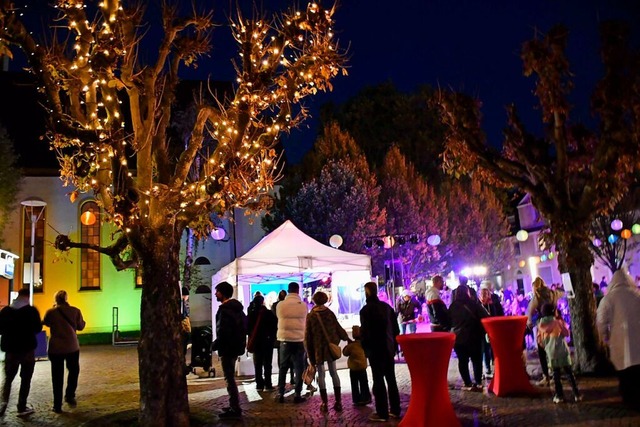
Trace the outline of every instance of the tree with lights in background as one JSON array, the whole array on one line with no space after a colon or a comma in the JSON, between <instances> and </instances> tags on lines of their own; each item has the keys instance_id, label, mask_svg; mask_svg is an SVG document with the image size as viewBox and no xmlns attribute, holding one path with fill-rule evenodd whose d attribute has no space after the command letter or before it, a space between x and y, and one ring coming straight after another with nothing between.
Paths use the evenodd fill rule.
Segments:
<instances>
[{"instance_id":1,"label":"tree with lights in background","mask_svg":"<svg viewBox=\"0 0 640 427\"><path fill-rule=\"evenodd\" d=\"M508 110L509 122L501 154L487 144L481 126L480 102L462 94L443 91L439 99L444 123L449 127L445 160L450 170L471 173L491 183L513 186L530 194L532 202L548 223L549 232L544 235L557 247L560 272L569 272L576 297L569 299L577 368L583 372L600 372L608 367L605 350L595 327L596 302L592 290L591 266L594 258L591 252L591 226L597 214L606 214L625 196L639 170L638 155L640 149L640 74L637 51L632 50L629 44L629 29L619 24L604 23L601 28L601 53L604 75L592 94L592 112L598 120L596 131L583 125L571 123L568 96L572 87L572 76L565 53L568 31L562 27L554 27L548 34L525 43L521 52L525 76L537 76L535 94L538 99L545 129L544 137L536 137L526 130L513 105Z\"/></svg>"},{"instance_id":2,"label":"tree with lights in background","mask_svg":"<svg viewBox=\"0 0 640 427\"><path fill-rule=\"evenodd\" d=\"M173 140L167 135L181 67L195 65L200 57L210 52L213 24L211 11L182 14L178 2L163 2L159 24L162 31L157 40L145 40L153 33L147 11L140 2L60 0L54 2L57 15L48 24L51 34L32 33L25 23L31 8L13 1L0 0L0 54L12 55L14 48L23 51L43 96L48 117L48 138L59 159L63 184L72 187L71 203L83 192L93 192L104 213L102 220L113 223L119 232L110 247L90 247L110 257L118 269L142 266L141 331L139 346L140 404L139 424L146 426L188 426L189 412L180 327L179 253L181 237L188 226L198 237L206 237L215 226L211 218L240 206L254 213L264 208L279 171L276 145L281 135L300 123L307 115L301 100L320 91L331 90L330 80L343 72L344 56L333 37L333 9L325 9L316 3L309 3L305 9L283 13L271 19L245 18L239 11L230 26L240 57L234 64L237 75L234 93L227 99L218 99L217 106L200 105L186 146L183 140ZM82 246L65 236L57 236L56 248L64 250ZM128 167L134 156L136 161L135 171ZM203 144L206 135L214 143Z\"/></svg>"}]
</instances>

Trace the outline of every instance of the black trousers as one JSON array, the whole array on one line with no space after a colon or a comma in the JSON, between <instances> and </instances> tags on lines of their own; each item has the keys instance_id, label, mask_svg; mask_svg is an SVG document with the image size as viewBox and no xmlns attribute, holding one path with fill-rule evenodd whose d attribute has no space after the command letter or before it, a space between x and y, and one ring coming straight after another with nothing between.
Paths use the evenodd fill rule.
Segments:
<instances>
[{"instance_id":1,"label":"black trousers","mask_svg":"<svg viewBox=\"0 0 640 427\"><path fill-rule=\"evenodd\" d=\"M66 361L66 367L68 371L67 385L64 397L72 399L75 397L80 369L79 364L79 351L63 354L47 354L51 363L52 385L53 386L54 408L60 408L62 403L64 380L64 367Z\"/></svg>"},{"instance_id":2,"label":"black trousers","mask_svg":"<svg viewBox=\"0 0 640 427\"><path fill-rule=\"evenodd\" d=\"M625 405L640 412L640 365L634 365L623 370L617 371L619 380L619 391Z\"/></svg>"},{"instance_id":3,"label":"black trousers","mask_svg":"<svg viewBox=\"0 0 640 427\"><path fill-rule=\"evenodd\" d=\"M459 344L454 346L455 351L458 358L458 366L460 374L465 386L469 386L472 385L469 369L469 360L471 360L473 368L475 383L478 384L482 384L482 356L481 341L477 339L477 342L463 344Z\"/></svg>"},{"instance_id":4,"label":"black trousers","mask_svg":"<svg viewBox=\"0 0 640 427\"><path fill-rule=\"evenodd\" d=\"M272 372L273 350L273 346L271 344L265 348L257 348L253 355L253 360L255 373L256 385L257 388L268 388L272 387Z\"/></svg>"},{"instance_id":5,"label":"black trousers","mask_svg":"<svg viewBox=\"0 0 640 427\"><path fill-rule=\"evenodd\" d=\"M352 400L354 404L362 402L367 402L371 400L371 395L368 383L368 377L366 369L364 370L349 370L352 393Z\"/></svg>"},{"instance_id":6,"label":"black trousers","mask_svg":"<svg viewBox=\"0 0 640 427\"><path fill-rule=\"evenodd\" d=\"M375 398L375 405L377 414L383 418L388 418L389 412L399 415L401 410L400 405L400 400L395 373L395 362L392 354L389 356L375 356L369 358L373 379L373 394Z\"/></svg>"}]
</instances>

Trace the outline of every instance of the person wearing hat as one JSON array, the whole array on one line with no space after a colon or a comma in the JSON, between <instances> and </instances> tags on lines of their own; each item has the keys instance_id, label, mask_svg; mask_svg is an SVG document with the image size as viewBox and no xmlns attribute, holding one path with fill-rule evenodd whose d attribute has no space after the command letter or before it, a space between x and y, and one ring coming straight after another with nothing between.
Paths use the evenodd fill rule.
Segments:
<instances>
[{"instance_id":1,"label":"person wearing hat","mask_svg":"<svg viewBox=\"0 0 640 427\"><path fill-rule=\"evenodd\" d=\"M396 313L400 327L401 334L406 334L407 330L411 333L416 333L418 316L421 311L421 306L418 301L414 298L408 290L404 289L401 294L401 296L396 305Z\"/></svg>"},{"instance_id":2,"label":"person wearing hat","mask_svg":"<svg viewBox=\"0 0 640 427\"><path fill-rule=\"evenodd\" d=\"M239 403L239 394L235 378L235 366L237 357L245 353L246 343L247 318L244 313L242 304L232 297L234 291L232 285L227 282L221 282L215 288L215 296L220 305L216 314L216 339L212 344L212 350L217 351L221 361L222 370L226 383L230 406L217 416L221 419L231 419L240 418L242 413Z\"/></svg>"},{"instance_id":3,"label":"person wearing hat","mask_svg":"<svg viewBox=\"0 0 640 427\"><path fill-rule=\"evenodd\" d=\"M17 407L18 415L27 415L34 412L33 407L26 405L30 389L30 384L35 365L35 350L37 346L36 336L42 329L42 325L40 315L37 309L29 304L30 292L29 288L23 288L18 292L18 296L11 305L3 308L0 312L0 332L1 336L0 347L6 354L4 364L4 379L2 393L2 400L0 404L0 416L3 416L6 410L10 395L12 383L20 368L21 381Z\"/></svg>"}]
</instances>

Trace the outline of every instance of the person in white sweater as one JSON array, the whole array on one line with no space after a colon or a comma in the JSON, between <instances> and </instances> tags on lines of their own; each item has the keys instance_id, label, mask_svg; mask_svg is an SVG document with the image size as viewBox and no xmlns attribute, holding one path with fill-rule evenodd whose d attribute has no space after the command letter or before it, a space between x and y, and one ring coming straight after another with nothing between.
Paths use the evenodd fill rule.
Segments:
<instances>
[{"instance_id":1,"label":"person in white sweater","mask_svg":"<svg viewBox=\"0 0 640 427\"><path fill-rule=\"evenodd\" d=\"M293 362L295 381L295 390L294 403L301 403L305 401L305 398L301 396L302 386L302 374L304 367L305 352L304 347L305 327L307 312L307 306L302 300L299 295L300 285L295 282L291 282L288 286L288 293L284 300L280 302L277 306L276 312L278 319L277 339L280 343L279 352L280 361L279 370L278 393L277 398L280 403L284 403L284 397L287 369Z\"/></svg>"}]
</instances>

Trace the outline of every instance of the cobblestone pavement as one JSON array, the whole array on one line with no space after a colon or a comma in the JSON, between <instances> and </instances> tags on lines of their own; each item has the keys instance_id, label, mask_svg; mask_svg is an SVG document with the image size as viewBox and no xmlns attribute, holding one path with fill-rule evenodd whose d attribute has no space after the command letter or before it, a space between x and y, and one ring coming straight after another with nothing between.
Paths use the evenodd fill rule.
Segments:
<instances>
[{"instance_id":1,"label":"cobblestone pavement","mask_svg":"<svg viewBox=\"0 0 640 427\"><path fill-rule=\"evenodd\" d=\"M139 394L137 368L137 354L134 347L88 346L81 349L81 371L77 397L78 408L63 407L64 414L56 414L51 411L50 365L48 361L37 362L29 401L37 412L23 419L16 415L16 402L20 378L15 379L7 413L0 420L0 425L21 426L104 426L131 425L138 407ZM550 389L541 389L538 397L515 397L501 398L485 393L461 391L456 359L452 358L449 367L450 396L457 416L463 426L640 426L640 413L627 410L621 404L617 394L617 381L613 378L578 377L578 381L585 400L580 403L552 404ZM228 403L223 379L219 377L211 378L188 375L190 411L204 425L251 426L357 426L371 424L366 420L373 410L373 404L366 407L352 407L349 377L346 368L338 372L341 378L344 409L341 413L331 411L325 416L319 411L319 397L316 393L308 402L295 405L290 396L285 404L276 403L270 393L258 393L249 377L240 378L241 403L244 413L243 420L221 422L216 415ZM406 411L411 390L407 366L401 362L396 365L403 410ZM539 369L535 357L530 357L528 371L534 376ZM398 421L390 421L381 425L396 426ZM333 396L330 390L329 399L332 405ZM572 395L567 389L567 397Z\"/></svg>"}]
</instances>

